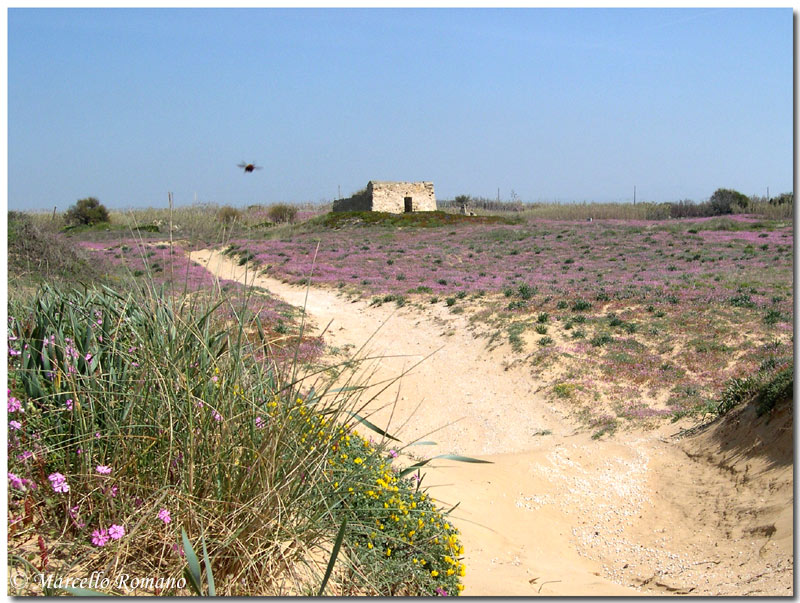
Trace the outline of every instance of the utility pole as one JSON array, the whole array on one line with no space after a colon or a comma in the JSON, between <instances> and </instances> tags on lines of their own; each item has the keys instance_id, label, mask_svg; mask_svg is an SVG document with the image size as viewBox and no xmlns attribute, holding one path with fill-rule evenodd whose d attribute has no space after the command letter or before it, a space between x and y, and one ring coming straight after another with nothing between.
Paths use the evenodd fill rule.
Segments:
<instances>
[{"instance_id":1,"label":"utility pole","mask_svg":"<svg viewBox=\"0 0 800 603\"><path fill-rule=\"evenodd\" d=\"M341 199L340 185L337 185L337 199Z\"/></svg>"},{"instance_id":2,"label":"utility pole","mask_svg":"<svg viewBox=\"0 0 800 603\"><path fill-rule=\"evenodd\" d=\"M635 207L636 201L636 185L634 185L634 190L633 203Z\"/></svg>"},{"instance_id":3,"label":"utility pole","mask_svg":"<svg viewBox=\"0 0 800 603\"><path fill-rule=\"evenodd\" d=\"M769 202L770 201L769 186L767 186L767 202Z\"/></svg>"},{"instance_id":4,"label":"utility pole","mask_svg":"<svg viewBox=\"0 0 800 603\"><path fill-rule=\"evenodd\" d=\"M497 193L497 200L499 203L500 199L500 189L498 186Z\"/></svg>"}]
</instances>

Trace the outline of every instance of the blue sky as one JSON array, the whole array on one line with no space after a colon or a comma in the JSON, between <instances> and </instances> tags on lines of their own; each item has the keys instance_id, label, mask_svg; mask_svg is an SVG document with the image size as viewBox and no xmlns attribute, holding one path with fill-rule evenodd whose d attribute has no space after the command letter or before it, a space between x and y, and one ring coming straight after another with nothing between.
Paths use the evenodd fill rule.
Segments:
<instances>
[{"instance_id":1,"label":"blue sky","mask_svg":"<svg viewBox=\"0 0 800 603\"><path fill-rule=\"evenodd\" d=\"M371 180L432 180L439 199L464 194L509 199L513 194L525 201L631 201L635 184L639 201L705 200L720 186L750 194L793 190L793 14L789 7L770 9L310 9L8 9L8 203L10 209L65 209L79 198L94 196L113 208L164 206L170 190L179 205L199 201L235 204L322 201L353 193ZM235 166L241 161L255 161L265 169L247 175Z\"/></svg>"}]
</instances>

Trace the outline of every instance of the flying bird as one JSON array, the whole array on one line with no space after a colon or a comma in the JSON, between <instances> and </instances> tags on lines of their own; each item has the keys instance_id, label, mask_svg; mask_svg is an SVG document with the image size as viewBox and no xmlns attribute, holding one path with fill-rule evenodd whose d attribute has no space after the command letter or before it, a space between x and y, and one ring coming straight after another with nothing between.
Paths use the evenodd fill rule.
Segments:
<instances>
[{"instance_id":1,"label":"flying bird","mask_svg":"<svg viewBox=\"0 0 800 603\"><path fill-rule=\"evenodd\" d=\"M243 161L239 165L238 163L238 167L243 169L245 173L253 172L255 170L259 170L263 168L252 163L247 163Z\"/></svg>"}]
</instances>

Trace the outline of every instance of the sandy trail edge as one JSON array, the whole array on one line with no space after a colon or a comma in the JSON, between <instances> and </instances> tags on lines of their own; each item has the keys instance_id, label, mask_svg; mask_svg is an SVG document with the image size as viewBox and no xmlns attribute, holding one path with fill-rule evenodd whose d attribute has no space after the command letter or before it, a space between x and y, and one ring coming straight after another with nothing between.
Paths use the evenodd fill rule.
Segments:
<instances>
[{"instance_id":1,"label":"sandy trail edge","mask_svg":"<svg viewBox=\"0 0 800 603\"><path fill-rule=\"evenodd\" d=\"M421 314L413 308L371 307L364 301L350 301L327 289L296 287L256 273L214 250L192 251L190 258L220 278L263 287L292 305L304 307L319 330L329 325L325 338L328 345L361 347L370 337L369 352L382 358L373 366L374 379L392 378L433 353L378 399L383 402L398 400L391 413L386 409L370 419L407 441L423 437L440 443L423 451L428 455L449 451L492 461L491 465L444 463L428 471L426 483L443 504L461 503L454 514L466 549L465 595L622 596L649 594L744 594L739 586L764 568L764 547L771 544L769 567L779 566L780 586L759 589L755 578L754 594L787 594L786 549L757 536L732 538L725 519L738 507L756 506L758 494L730 482L724 470L704 462L691 462L679 447L660 441L657 432L598 442L577 431L554 407L533 393L538 384L524 368L504 370L500 353L487 351L469 332L467 318L434 307ZM716 507L698 516L694 510L713 494ZM680 489L670 489L670 482L680 483ZM736 503L727 500L728 490Z\"/></svg>"}]
</instances>

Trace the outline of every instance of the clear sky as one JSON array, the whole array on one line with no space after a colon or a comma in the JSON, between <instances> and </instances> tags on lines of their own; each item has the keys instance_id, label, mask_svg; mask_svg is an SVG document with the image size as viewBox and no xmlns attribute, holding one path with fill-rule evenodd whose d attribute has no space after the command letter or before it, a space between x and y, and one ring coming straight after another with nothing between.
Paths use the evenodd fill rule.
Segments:
<instances>
[{"instance_id":1,"label":"clear sky","mask_svg":"<svg viewBox=\"0 0 800 603\"><path fill-rule=\"evenodd\" d=\"M65 209L81 197L94 196L110 208L164 206L170 190L179 205L197 201L234 204L323 201L354 192L373 180L433 180L439 199L467 194L530 201L630 201L637 186L637 201L706 200L718 187L733 188L749 195L793 190L793 13L790 7L767 9L541 9L8 9L8 204L10 209ZM265 169L246 175L236 164L254 161Z\"/></svg>"}]
</instances>

